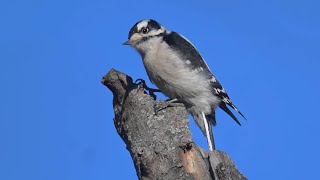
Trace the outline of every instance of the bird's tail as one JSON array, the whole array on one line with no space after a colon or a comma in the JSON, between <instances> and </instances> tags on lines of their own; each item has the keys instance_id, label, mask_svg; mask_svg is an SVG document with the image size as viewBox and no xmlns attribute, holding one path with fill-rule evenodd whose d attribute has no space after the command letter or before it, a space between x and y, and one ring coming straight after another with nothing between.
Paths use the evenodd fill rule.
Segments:
<instances>
[{"instance_id":1,"label":"bird's tail","mask_svg":"<svg viewBox=\"0 0 320 180\"><path fill-rule=\"evenodd\" d=\"M213 117L207 115L206 116L204 112L202 112L202 118L204 126L205 134L207 138L209 149L211 151L213 151L215 149L215 145L214 140L212 128L212 124L213 122L215 126L215 117L214 119L210 119ZM201 128L202 130L203 132L203 128ZM214 118L214 115L213 116Z\"/></svg>"},{"instance_id":2,"label":"bird's tail","mask_svg":"<svg viewBox=\"0 0 320 180\"><path fill-rule=\"evenodd\" d=\"M216 125L215 116L214 110L213 113L210 115L206 115L205 112L202 112L197 109L195 109L192 107L189 108L187 108L188 112L192 115L196 123L206 137L208 142L208 144L210 151L214 150L215 149L215 145L214 140L212 129L212 125Z\"/></svg>"}]
</instances>

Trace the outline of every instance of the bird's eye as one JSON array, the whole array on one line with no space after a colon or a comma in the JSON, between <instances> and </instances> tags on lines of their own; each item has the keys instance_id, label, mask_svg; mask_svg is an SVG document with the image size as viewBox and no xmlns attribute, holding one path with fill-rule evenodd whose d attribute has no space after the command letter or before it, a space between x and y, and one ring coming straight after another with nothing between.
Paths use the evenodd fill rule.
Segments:
<instances>
[{"instance_id":1,"label":"bird's eye","mask_svg":"<svg viewBox=\"0 0 320 180\"><path fill-rule=\"evenodd\" d=\"M149 29L146 27L145 27L141 29L141 31L144 35L145 34L149 32Z\"/></svg>"}]
</instances>

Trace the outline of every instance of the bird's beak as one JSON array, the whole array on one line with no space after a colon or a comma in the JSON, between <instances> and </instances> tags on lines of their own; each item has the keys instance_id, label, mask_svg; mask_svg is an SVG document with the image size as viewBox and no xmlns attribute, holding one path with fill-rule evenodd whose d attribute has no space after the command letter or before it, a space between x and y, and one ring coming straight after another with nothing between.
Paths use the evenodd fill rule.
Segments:
<instances>
[{"instance_id":1,"label":"bird's beak","mask_svg":"<svg viewBox=\"0 0 320 180\"><path fill-rule=\"evenodd\" d=\"M140 34L136 33L134 33L130 38L129 40L123 43L123 45L133 45L136 41L137 43L137 39L138 41L142 36Z\"/></svg>"},{"instance_id":2,"label":"bird's beak","mask_svg":"<svg viewBox=\"0 0 320 180\"><path fill-rule=\"evenodd\" d=\"M123 45L132 45L132 42L129 40L125 42L124 41Z\"/></svg>"}]
</instances>

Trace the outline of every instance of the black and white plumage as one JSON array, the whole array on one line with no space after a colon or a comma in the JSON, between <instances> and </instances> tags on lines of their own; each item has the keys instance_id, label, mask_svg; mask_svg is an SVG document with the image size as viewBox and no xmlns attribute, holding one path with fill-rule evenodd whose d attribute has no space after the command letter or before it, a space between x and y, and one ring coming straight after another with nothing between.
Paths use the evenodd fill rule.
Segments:
<instances>
[{"instance_id":1,"label":"black and white plumage","mask_svg":"<svg viewBox=\"0 0 320 180\"><path fill-rule=\"evenodd\" d=\"M244 117L240 111L234 106L225 90L217 80L210 70L204 60L194 46L184 37L177 33L166 29L154 20L148 19L137 22L131 29L129 33L128 40L124 45L130 45L136 49L141 54L146 71L151 81L167 96L172 99L176 99L184 104L190 114L194 117L195 121L207 138L210 151L214 149L214 145L211 125L216 125L215 113L215 109L219 107L232 117L240 126L241 124L226 105L230 106Z\"/></svg>"}]
</instances>

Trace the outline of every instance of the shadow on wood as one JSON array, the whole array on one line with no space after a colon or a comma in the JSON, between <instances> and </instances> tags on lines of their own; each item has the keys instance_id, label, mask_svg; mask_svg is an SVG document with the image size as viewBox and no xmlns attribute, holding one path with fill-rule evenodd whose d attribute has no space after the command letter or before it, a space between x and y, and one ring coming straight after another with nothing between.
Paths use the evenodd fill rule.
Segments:
<instances>
[{"instance_id":1,"label":"shadow on wood","mask_svg":"<svg viewBox=\"0 0 320 180\"><path fill-rule=\"evenodd\" d=\"M138 84L133 83L132 78L112 68L102 79L102 83L108 87L113 92L113 104L115 116L114 123L118 133L125 143L134 163L138 178L143 180L154 179L186 179L205 180L209 179L218 180L242 180L247 179L237 169L232 161L226 153L216 150L209 153L199 147L192 141L192 137L189 128L189 123L188 114L186 110L183 106L171 107L166 108L155 114L155 108L165 106L166 101L156 101L149 95L145 91L143 87Z\"/></svg>"}]
</instances>

